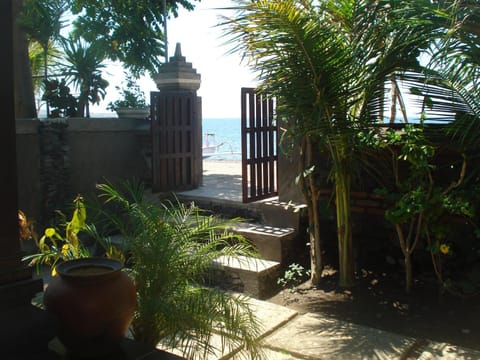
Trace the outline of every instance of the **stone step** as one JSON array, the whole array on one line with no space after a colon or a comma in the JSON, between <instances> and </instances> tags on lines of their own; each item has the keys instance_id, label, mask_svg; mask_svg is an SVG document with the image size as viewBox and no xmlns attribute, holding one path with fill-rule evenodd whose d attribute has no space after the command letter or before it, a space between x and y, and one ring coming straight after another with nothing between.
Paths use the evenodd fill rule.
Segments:
<instances>
[{"instance_id":1,"label":"stone step","mask_svg":"<svg viewBox=\"0 0 480 360\"><path fill-rule=\"evenodd\" d=\"M261 222L272 226L281 227L287 227L296 229L300 228L301 217L307 206L303 204L298 204L290 202L280 201L276 198L271 198L254 204L254 206L261 217Z\"/></svg>"},{"instance_id":2,"label":"stone step","mask_svg":"<svg viewBox=\"0 0 480 360\"><path fill-rule=\"evenodd\" d=\"M247 219L250 221L261 221L262 219L258 207L255 203L244 203L236 201L226 200L221 198L196 196L188 195L188 191L184 193L176 193L177 199L186 204L188 204L192 202L201 209L208 211L214 214L220 215L225 218L240 218Z\"/></svg>"},{"instance_id":3,"label":"stone step","mask_svg":"<svg viewBox=\"0 0 480 360\"><path fill-rule=\"evenodd\" d=\"M221 256L214 261L213 267L215 271L214 282L227 289L244 293L258 299L264 299L272 295L277 289L277 278L279 277L280 263L275 261L271 261L253 257L243 256L229 257L231 256Z\"/></svg>"},{"instance_id":4,"label":"stone step","mask_svg":"<svg viewBox=\"0 0 480 360\"><path fill-rule=\"evenodd\" d=\"M233 229L234 232L243 236L251 241L262 258L268 260L283 263L296 234L294 228L288 228L276 227L267 225L250 223L241 223Z\"/></svg>"}]
</instances>

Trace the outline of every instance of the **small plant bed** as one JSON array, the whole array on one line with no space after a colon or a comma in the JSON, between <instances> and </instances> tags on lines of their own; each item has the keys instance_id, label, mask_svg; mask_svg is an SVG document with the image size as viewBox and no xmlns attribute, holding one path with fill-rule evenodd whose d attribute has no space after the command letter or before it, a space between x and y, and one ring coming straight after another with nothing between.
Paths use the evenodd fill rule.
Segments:
<instances>
[{"instance_id":1,"label":"small plant bed","mask_svg":"<svg viewBox=\"0 0 480 360\"><path fill-rule=\"evenodd\" d=\"M411 337L449 343L474 349L480 350L479 336L480 332L480 296L462 297L454 296L447 293L440 294L434 275L426 273L416 276L411 294L406 294L404 290L404 275L402 271L386 265L371 269L363 268L356 273L356 286L346 289L338 287L338 271L328 264L322 274L323 281L320 287L313 287L308 280L293 288L286 287L268 300L273 303L279 304L303 313L314 313Z\"/></svg>"}]
</instances>

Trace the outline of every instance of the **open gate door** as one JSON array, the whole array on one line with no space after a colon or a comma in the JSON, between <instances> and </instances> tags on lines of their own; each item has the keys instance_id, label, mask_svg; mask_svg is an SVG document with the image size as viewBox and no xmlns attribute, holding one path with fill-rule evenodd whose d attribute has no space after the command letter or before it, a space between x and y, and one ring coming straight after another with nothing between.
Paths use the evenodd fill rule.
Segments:
<instances>
[{"instance_id":1,"label":"open gate door","mask_svg":"<svg viewBox=\"0 0 480 360\"><path fill-rule=\"evenodd\" d=\"M277 164L278 160L277 151L277 137L278 129L274 118L275 100L264 94L257 93L254 88L241 88L241 126L242 148L242 184L243 202L251 202L278 195L278 185Z\"/></svg>"},{"instance_id":2,"label":"open gate door","mask_svg":"<svg viewBox=\"0 0 480 360\"><path fill-rule=\"evenodd\" d=\"M152 136L152 191L159 192L194 189L198 187L201 181L202 165L201 142L201 123L199 118L199 108L198 99L195 92L185 91L164 92L151 92Z\"/></svg>"}]
</instances>

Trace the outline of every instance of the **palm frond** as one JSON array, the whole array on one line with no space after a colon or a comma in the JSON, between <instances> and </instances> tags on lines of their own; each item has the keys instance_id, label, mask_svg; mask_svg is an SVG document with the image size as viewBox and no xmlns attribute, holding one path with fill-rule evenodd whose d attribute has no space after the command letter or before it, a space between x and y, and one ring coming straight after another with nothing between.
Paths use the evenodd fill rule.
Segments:
<instances>
[{"instance_id":1,"label":"palm frond","mask_svg":"<svg viewBox=\"0 0 480 360\"><path fill-rule=\"evenodd\" d=\"M346 77L350 74L347 54L349 53L334 22L315 8L309 2L287 1L272 2L268 1L259 1L246 4L241 8L244 13L228 23L232 44L236 44L232 51L241 51L249 58L256 59L250 64L254 68L261 68L259 78L262 82L262 88L281 98L282 106L289 109L289 113L306 114L301 109L311 109L312 119L306 119L305 129L309 127L308 120L317 121L316 113L321 109L337 106L339 98L344 99L349 97L344 95L349 89L344 86ZM319 42L325 46L319 47ZM320 22L325 26L319 26Z\"/></svg>"},{"instance_id":2,"label":"palm frond","mask_svg":"<svg viewBox=\"0 0 480 360\"><path fill-rule=\"evenodd\" d=\"M116 204L116 215L111 213L109 219L124 234L127 245L128 263L137 288L138 308L133 323L133 331L135 338L154 346L160 341L164 346L184 349L186 355L202 358L215 350L208 340L216 333L227 346L245 346L255 357L258 353L257 341L259 325L255 320L252 312L245 301L238 297L204 285L214 260L223 255L234 256L254 254L252 247L243 237L235 236L230 232L234 220L224 220L202 211L193 204L185 205L178 201L167 201L159 205L148 202L140 194L142 187L137 182L116 186L107 183L97 186L101 191L100 195L109 205Z\"/></svg>"}]
</instances>

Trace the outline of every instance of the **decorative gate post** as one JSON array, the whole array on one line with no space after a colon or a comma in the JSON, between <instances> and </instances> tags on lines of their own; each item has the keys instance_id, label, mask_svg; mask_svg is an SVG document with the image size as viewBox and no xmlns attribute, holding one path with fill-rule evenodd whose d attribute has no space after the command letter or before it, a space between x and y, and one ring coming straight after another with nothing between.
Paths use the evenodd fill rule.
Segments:
<instances>
[{"instance_id":1,"label":"decorative gate post","mask_svg":"<svg viewBox=\"0 0 480 360\"><path fill-rule=\"evenodd\" d=\"M170 57L170 62L164 64L154 78L160 92L151 92L152 159L152 191L157 192L187 190L199 187L202 177L202 136L201 113L201 99L196 92L200 88L201 77L181 53L181 46L177 43L174 57Z\"/></svg>"}]
</instances>

